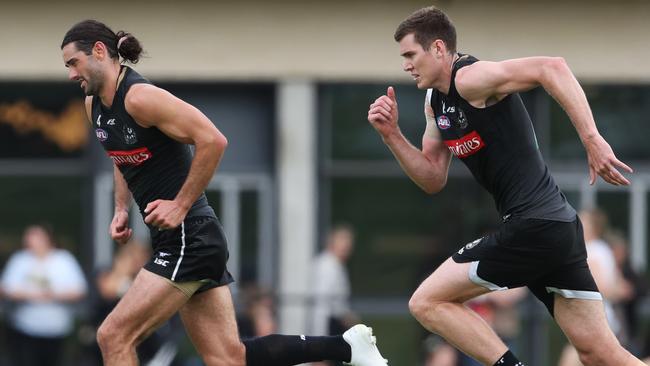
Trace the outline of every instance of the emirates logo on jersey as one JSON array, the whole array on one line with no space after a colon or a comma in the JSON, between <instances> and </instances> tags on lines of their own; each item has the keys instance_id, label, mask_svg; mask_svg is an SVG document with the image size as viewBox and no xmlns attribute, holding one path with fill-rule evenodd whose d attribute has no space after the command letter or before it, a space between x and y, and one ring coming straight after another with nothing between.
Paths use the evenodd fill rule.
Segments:
<instances>
[{"instance_id":1,"label":"emirates logo on jersey","mask_svg":"<svg viewBox=\"0 0 650 366\"><path fill-rule=\"evenodd\" d=\"M448 140L444 141L450 151L455 155L460 158L465 158L474 154L483 148L485 144L478 133L476 131L472 131L472 132L466 135L459 139L453 140Z\"/></svg>"},{"instance_id":2,"label":"emirates logo on jersey","mask_svg":"<svg viewBox=\"0 0 650 366\"><path fill-rule=\"evenodd\" d=\"M151 158L153 155L148 149L147 147L143 147L137 149L125 151L109 151L107 152L109 156L117 166L129 165L130 166L136 166L140 165Z\"/></svg>"}]
</instances>

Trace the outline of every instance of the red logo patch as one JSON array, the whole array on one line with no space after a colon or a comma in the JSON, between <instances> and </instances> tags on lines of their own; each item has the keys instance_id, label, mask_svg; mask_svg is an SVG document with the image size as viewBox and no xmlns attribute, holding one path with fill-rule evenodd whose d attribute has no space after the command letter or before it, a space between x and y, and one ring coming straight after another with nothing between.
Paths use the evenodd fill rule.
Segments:
<instances>
[{"instance_id":1,"label":"red logo patch","mask_svg":"<svg viewBox=\"0 0 650 366\"><path fill-rule=\"evenodd\" d=\"M109 156L117 166L125 165L129 165L136 166L140 165L149 159L153 156L147 147L142 147L137 149L126 151L109 151L107 152Z\"/></svg>"},{"instance_id":2,"label":"red logo patch","mask_svg":"<svg viewBox=\"0 0 650 366\"><path fill-rule=\"evenodd\" d=\"M476 131L472 131L472 132L466 135L459 139L453 140L448 140L444 141L444 142L453 154L460 158L465 158L474 154L484 147L485 145L480 136Z\"/></svg>"}]
</instances>

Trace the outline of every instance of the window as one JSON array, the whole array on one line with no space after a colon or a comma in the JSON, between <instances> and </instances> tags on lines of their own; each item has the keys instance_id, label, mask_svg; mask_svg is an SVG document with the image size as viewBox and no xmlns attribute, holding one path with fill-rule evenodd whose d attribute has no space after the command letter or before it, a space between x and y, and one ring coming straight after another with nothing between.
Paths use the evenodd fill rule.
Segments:
<instances>
[{"instance_id":1,"label":"window","mask_svg":"<svg viewBox=\"0 0 650 366\"><path fill-rule=\"evenodd\" d=\"M645 138L650 135L650 124L647 119L650 114L650 86L622 86L602 85L600 86L588 86L584 88L597 124L599 131L610 144L619 158L624 161L642 161L650 158L650 149ZM551 158L556 159L571 159L584 160L586 156L577 134L566 114L557 103L551 100L550 107L551 131Z\"/></svg>"}]
</instances>

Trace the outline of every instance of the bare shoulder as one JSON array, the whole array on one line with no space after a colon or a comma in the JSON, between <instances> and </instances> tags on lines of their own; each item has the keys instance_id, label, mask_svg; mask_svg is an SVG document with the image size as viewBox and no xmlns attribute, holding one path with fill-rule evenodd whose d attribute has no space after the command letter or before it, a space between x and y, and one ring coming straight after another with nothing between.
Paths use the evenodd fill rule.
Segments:
<instances>
[{"instance_id":1,"label":"bare shoulder","mask_svg":"<svg viewBox=\"0 0 650 366\"><path fill-rule=\"evenodd\" d=\"M431 139L436 141L440 140L440 134L437 129L435 113L431 104L431 96L433 92L433 89L428 89L425 99L424 106L424 111L426 123L425 131L423 137L423 151L432 151L426 147Z\"/></svg>"},{"instance_id":2,"label":"bare shoulder","mask_svg":"<svg viewBox=\"0 0 650 366\"><path fill-rule=\"evenodd\" d=\"M457 87L470 87L475 88L480 85L487 73L494 73L498 68L499 62L485 61L479 61L461 68L457 72L455 78L455 83Z\"/></svg>"},{"instance_id":3,"label":"bare shoulder","mask_svg":"<svg viewBox=\"0 0 650 366\"><path fill-rule=\"evenodd\" d=\"M424 111L426 119L435 118L435 113L432 107L431 102L432 95L433 91L433 89L429 88L431 89L428 89L425 97L424 106Z\"/></svg>"},{"instance_id":4,"label":"bare shoulder","mask_svg":"<svg viewBox=\"0 0 650 366\"><path fill-rule=\"evenodd\" d=\"M473 106L480 108L485 106L485 102L494 92L490 82L491 77L490 74L494 72L495 63L487 61L477 61L458 70L455 76L454 84L460 96Z\"/></svg>"},{"instance_id":5,"label":"bare shoulder","mask_svg":"<svg viewBox=\"0 0 650 366\"><path fill-rule=\"evenodd\" d=\"M131 116L135 118L137 122L145 127L150 127L163 120L167 117L174 114L178 106L178 98L176 98L170 93L163 89L153 85L145 83L132 85L125 97L125 109Z\"/></svg>"},{"instance_id":6,"label":"bare shoulder","mask_svg":"<svg viewBox=\"0 0 650 366\"><path fill-rule=\"evenodd\" d=\"M135 84L130 87L125 97L125 106L129 111L133 109L137 109L146 105L154 101L157 96L164 90L151 84L140 83L142 84Z\"/></svg>"},{"instance_id":7,"label":"bare shoulder","mask_svg":"<svg viewBox=\"0 0 650 366\"><path fill-rule=\"evenodd\" d=\"M86 115L89 121L92 123L92 105L93 97L91 96L86 96L84 102L85 107Z\"/></svg>"},{"instance_id":8,"label":"bare shoulder","mask_svg":"<svg viewBox=\"0 0 650 366\"><path fill-rule=\"evenodd\" d=\"M168 113L165 108L168 103L166 100L166 92L162 89L153 85L144 83L132 85L129 89L125 97L124 103L126 111L130 115L143 127L151 127L156 125Z\"/></svg>"},{"instance_id":9,"label":"bare shoulder","mask_svg":"<svg viewBox=\"0 0 650 366\"><path fill-rule=\"evenodd\" d=\"M490 86L495 83L504 83L510 81L528 82L532 80L538 81L541 72L550 68L561 68L566 65L564 59L560 57L536 56L530 57L516 58L499 61L479 61L458 70L455 81L457 85L467 85L471 86L476 84Z\"/></svg>"},{"instance_id":10,"label":"bare shoulder","mask_svg":"<svg viewBox=\"0 0 650 366\"><path fill-rule=\"evenodd\" d=\"M509 94L529 90L539 84L540 76L540 65L542 58L522 58L494 62L490 61L479 61L458 70L455 80L456 89L460 95L472 105L478 108L483 108L498 102Z\"/></svg>"},{"instance_id":11,"label":"bare shoulder","mask_svg":"<svg viewBox=\"0 0 650 366\"><path fill-rule=\"evenodd\" d=\"M433 89L432 88L428 88L426 93L425 100L425 105L431 106L431 99L433 91Z\"/></svg>"}]
</instances>

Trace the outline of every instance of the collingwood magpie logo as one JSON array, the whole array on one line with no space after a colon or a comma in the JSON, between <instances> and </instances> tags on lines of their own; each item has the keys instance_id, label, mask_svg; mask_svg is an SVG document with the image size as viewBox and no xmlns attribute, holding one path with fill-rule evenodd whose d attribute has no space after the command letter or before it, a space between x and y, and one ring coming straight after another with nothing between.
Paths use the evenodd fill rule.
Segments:
<instances>
[{"instance_id":1,"label":"collingwood magpie logo","mask_svg":"<svg viewBox=\"0 0 650 366\"><path fill-rule=\"evenodd\" d=\"M125 124L123 127L123 131L125 143L129 145L135 144L137 141L137 137L135 132L134 129L130 127Z\"/></svg>"},{"instance_id":2,"label":"collingwood magpie logo","mask_svg":"<svg viewBox=\"0 0 650 366\"><path fill-rule=\"evenodd\" d=\"M459 108L458 109L458 121L459 127L463 129L467 128L468 125L468 121L466 116L463 110Z\"/></svg>"}]
</instances>

